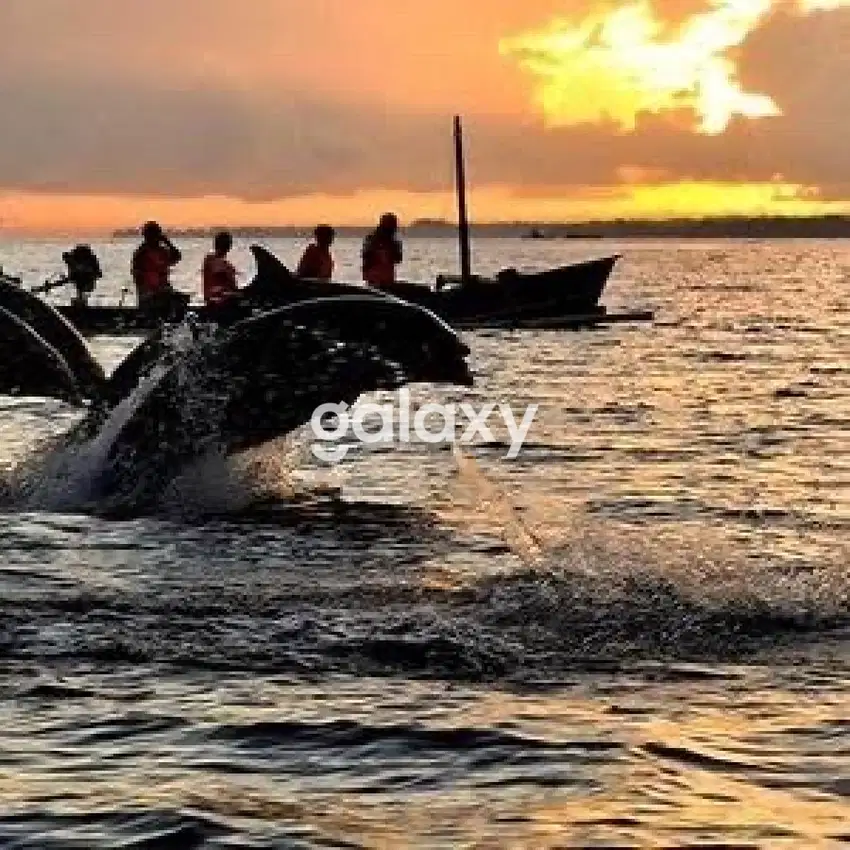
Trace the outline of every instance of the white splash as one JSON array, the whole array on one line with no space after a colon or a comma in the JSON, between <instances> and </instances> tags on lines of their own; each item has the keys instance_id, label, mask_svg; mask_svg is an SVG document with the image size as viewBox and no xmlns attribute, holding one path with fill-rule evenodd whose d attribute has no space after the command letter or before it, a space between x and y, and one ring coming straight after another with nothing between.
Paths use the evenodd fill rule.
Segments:
<instances>
[{"instance_id":1,"label":"white splash","mask_svg":"<svg viewBox=\"0 0 850 850\"><path fill-rule=\"evenodd\" d=\"M72 511L89 509L98 503L98 481L103 474L110 450L124 427L173 365L174 356L189 352L196 341L190 327L180 326L163 338L167 348L167 354L142 376L136 388L111 411L92 439L79 443L74 443L64 436L45 445L11 471L8 498L22 510Z\"/></svg>"}]
</instances>

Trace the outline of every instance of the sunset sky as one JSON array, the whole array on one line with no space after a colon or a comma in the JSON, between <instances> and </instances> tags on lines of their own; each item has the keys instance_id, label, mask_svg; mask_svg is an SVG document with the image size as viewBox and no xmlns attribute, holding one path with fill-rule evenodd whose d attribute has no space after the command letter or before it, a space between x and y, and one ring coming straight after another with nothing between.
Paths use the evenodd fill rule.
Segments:
<instances>
[{"instance_id":1,"label":"sunset sky","mask_svg":"<svg viewBox=\"0 0 850 850\"><path fill-rule=\"evenodd\" d=\"M0 227L33 230L85 230L130 225L154 216L168 225L366 223L390 207L406 218L452 217L451 114L465 115L472 214L476 220L597 219L611 216L850 212L850 0L607 0L396 0L0 0L2 135L0 139Z\"/></svg>"}]
</instances>

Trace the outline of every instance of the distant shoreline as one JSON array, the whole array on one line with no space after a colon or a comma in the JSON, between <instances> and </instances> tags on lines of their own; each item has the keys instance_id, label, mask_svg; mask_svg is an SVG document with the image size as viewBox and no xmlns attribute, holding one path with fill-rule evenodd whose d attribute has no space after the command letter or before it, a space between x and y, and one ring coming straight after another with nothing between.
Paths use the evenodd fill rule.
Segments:
<instances>
[{"instance_id":1,"label":"distant shoreline","mask_svg":"<svg viewBox=\"0 0 850 850\"><path fill-rule=\"evenodd\" d=\"M810 217L732 217L697 219L591 221L579 223L527 222L500 222L472 224L470 234L476 238L524 238L530 240L628 238L842 238L850 238L850 216L835 216ZM308 238L313 228L306 226L223 226L216 227L167 228L170 235L176 238L208 238L220 229L227 229L241 239ZM456 225L447 221L419 219L404 227L404 235L427 238L456 238ZM364 226L343 226L336 227L338 237L361 238L371 229ZM120 228L112 232L113 238L138 237L138 228Z\"/></svg>"}]
</instances>

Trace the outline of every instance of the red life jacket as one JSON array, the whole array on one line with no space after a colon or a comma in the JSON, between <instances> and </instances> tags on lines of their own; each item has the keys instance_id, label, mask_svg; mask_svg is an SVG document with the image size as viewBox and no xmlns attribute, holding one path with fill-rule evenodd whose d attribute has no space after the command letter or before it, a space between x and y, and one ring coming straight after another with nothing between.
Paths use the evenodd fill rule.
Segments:
<instances>
[{"instance_id":1,"label":"red life jacket","mask_svg":"<svg viewBox=\"0 0 850 850\"><path fill-rule=\"evenodd\" d=\"M298 277L326 280L331 280L334 269L334 262L330 252L327 248L323 248L315 244L311 244L306 249L297 269Z\"/></svg>"},{"instance_id":2,"label":"red life jacket","mask_svg":"<svg viewBox=\"0 0 850 850\"><path fill-rule=\"evenodd\" d=\"M237 290L236 271L232 264L225 258L211 252L205 258L202 270L204 301L208 304L215 304L225 300Z\"/></svg>"},{"instance_id":3,"label":"red life jacket","mask_svg":"<svg viewBox=\"0 0 850 850\"><path fill-rule=\"evenodd\" d=\"M363 278L368 284L379 287L395 282L395 266L396 268L394 245L378 238L368 237L364 249Z\"/></svg>"},{"instance_id":4,"label":"red life jacket","mask_svg":"<svg viewBox=\"0 0 850 850\"><path fill-rule=\"evenodd\" d=\"M169 274L170 270L170 256L167 250L161 246L142 245L137 251L134 264L138 288L141 295L153 295L170 288Z\"/></svg>"}]
</instances>

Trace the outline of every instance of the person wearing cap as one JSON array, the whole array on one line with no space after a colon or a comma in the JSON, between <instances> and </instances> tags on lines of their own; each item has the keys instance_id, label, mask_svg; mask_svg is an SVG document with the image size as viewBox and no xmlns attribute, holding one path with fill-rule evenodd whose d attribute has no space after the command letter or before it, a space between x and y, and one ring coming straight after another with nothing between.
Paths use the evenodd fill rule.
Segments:
<instances>
[{"instance_id":1,"label":"person wearing cap","mask_svg":"<svg viewBox=\"0 0 850 850\"><path fill-rule=\"evenodd\" d=\"M132 258L131 271L136 288L140 309L174 302L182 297L173 288L170 281L170 270L182 260L182 254L165 235L160 225L153 220L145 224L142 229L143 242L135 251Z\"/></svg>"},{"instance_id":2,"label":"person wearing cap","mask_svg":"<svg viewBox=\"0 0 850 850\"><path fill-rule=\"evenodd\" d=\"M396 278L395 267L403 261L402 246L398 236L399 223L397 217L391 213L386 213L381 218L377 228L365 238L362 250L362 271L364 281L372 286L379 287L394 283Z\"/></svg>"},{"instance_id":3,"label":"person wearing cap","mask_svg":"<svg viewBox=\"0 0 850 850\"><path fill-rule=\"evenodd\" d=\"M307 246L297 268L297 275L302 278L306 278L330 281L334 270L334 262L331 252L331 247L335 238L335 232L333 228L327 225L319 225L314 232L314 241Z\"/></svg>"}]
</instances>

